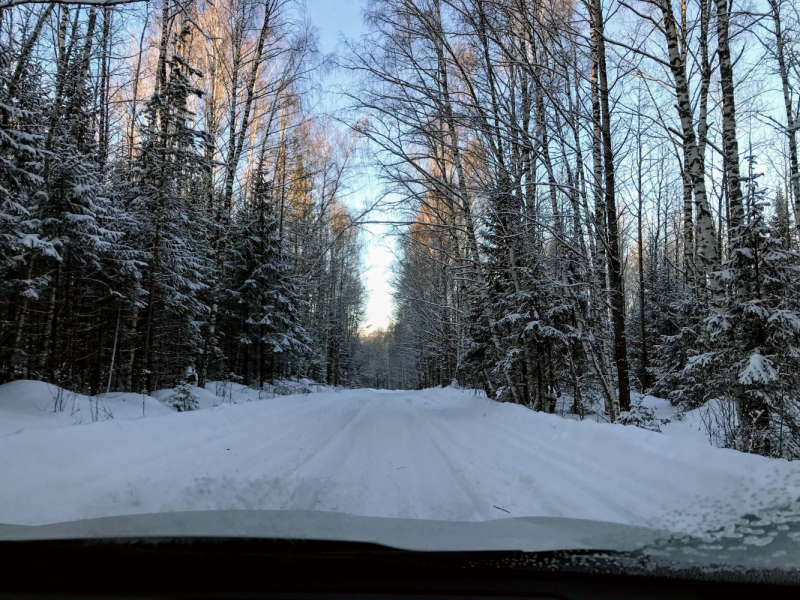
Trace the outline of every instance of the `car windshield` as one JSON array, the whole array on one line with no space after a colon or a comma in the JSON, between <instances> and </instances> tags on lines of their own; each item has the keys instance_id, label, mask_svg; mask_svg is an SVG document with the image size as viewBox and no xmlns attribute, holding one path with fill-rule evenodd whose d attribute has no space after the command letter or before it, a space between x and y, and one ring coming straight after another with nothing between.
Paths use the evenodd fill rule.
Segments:
<instances>
[{"instance_id":1,"label":"car windshield","mask_svg":"<svg viewBox=\"0 0 800 600\"><path fill-rule=\"evenodd\" d=\"M800 172L797 155L800 9L790 0L655 2L611 0L173 0L48 3L0 0L0 503L0 539L137 536L239 536L366 541L415 550L636 550L686 561L800 570Z\"/></svg>"}]
</instances>

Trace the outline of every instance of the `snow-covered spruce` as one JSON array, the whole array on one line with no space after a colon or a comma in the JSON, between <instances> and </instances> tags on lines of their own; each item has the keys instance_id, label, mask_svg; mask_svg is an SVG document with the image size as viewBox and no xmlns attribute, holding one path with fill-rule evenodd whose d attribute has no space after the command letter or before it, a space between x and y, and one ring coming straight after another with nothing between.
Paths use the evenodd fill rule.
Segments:
<instances>
[{"instance_id":1,"label":"snow-covered spruce","mask_svg":"<svg viewBox=\"0 0 800 600\"><path fill-rule=\"evenodd\" d=\"M617 423L624 425L631 425L656 432L662 432L661 427L670 421L667 419L660 419L656 418L654 409L643 404L641 396L632 402L631 410L622 412L618 415Z\"/></svg>"},{"instance_id":2,"label":"snow-covered spruce","mask_svg":"<svg viewBox=\"0 0 800 600\"><path fill-rule=\"evenodd\" d=\"M192 392L191 386L186 383L182 383L174 388L174 392L169 396L168 403L172 406L179 412L184 412L193 410L197 410L199 406L197 398Z\"/></svg>"},{"instance_id":3,"label":"snow-covered spruce","mask_svg":"<svg viewBox=\"0 0 800 600\"><path fill-rule=\"evenodd\" d=\"M732 232L730 256L714 274L725 292L714 299L705 323L709 334L710 348L691 357L684 370L688 375L702 374L706 395L732 402L736 409L736 428L730 444L739 450L800 460L800 254L785 247L781 238L765 219L762 197L752 180L750 187L750 209L743 224Z\"/></svg>"},{"instance_id":4,"label":"snow-covered spruce","mask_svg":"<svg viewBox=\"0 0 800 600\"><path fill-rule=\"evenodd\" d=\"M116 8L29 6L8 9L11 29L0 46L0 381L27 378L44 379L78 394L96 396L104 392L153 392L180 384L184 365L197 364L200 382L225 378L261 387L299 374L341 385L356 382L357 331L365 297L360 277L358 236L340 199L347 163L333 131L296 105L299 95L284 93L306 69L308 44L287 34L282 3L262 12L261 52L244 52L252 22L236 20L240 36L229 36L221 55L242 57L222 78L222 66L207 72L206 52L191 41L192 26L170 0L164 2L154 50L157 69L145 69L144 44L132 50L118 25L120 16ZM123 71L125 83L119 90L110 81ZM112 89L125 96L122 105L111 101ZM153 23L142 21L142 37ZM239 179L246 156L248 174ZM233 105L209 101L226 97Z\"/></svg>"}]
</instances>

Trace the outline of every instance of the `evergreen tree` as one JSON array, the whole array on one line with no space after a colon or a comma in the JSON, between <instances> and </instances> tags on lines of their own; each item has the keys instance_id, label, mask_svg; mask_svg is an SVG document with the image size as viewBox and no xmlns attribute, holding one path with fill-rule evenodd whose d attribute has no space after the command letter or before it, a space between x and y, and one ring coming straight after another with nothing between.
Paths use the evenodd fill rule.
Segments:
<instances>
[{"instance_id":1,"label":"evergreen tree","mask_svg":"<svg viewBox=\"0 0 800 600\"><path fill-rule=\"evenodd\" d=\"M211 167L200 150L202 135L194 130L188 106L189 96L201 94L190 79L201 75L180 53L190 33L187 25L176 38L174 51L166 66L162 84L148 101L145 112L148 123L140 151L134 166L136 177L131 207L139 224L139 244L150 252L144 274L141 302L144 315L141 331L142 339L136 388L155 389L154 373L157 367L161 378L175 377L181 364L194 359L201 352L202 342L199 332L199 317L209 309L201 301L199 292L207 288L210 265L204 212L201 200L206 171Z\"/></svg>"},{"instance_id":2,"label":"evergreen tree","mask_svg":"<svg viewBox=\"0 0 800 600\"><path fill-rule=\"evenodd\" d=\"M310 353L312 341L303 324L305 304L294 277L290 257L285 251L279 233L279 223L274 213L271 182L256 180L247 205L237 216L233 225L235 231L233 261L236 269L228 295L234 304L229 308L239 323L238 347L231 361L232 371L239 373L249 382L253 373L258 375L259 386L263 386L265 380L273 381L276 373L276 360L302 360ZM251 363L255 363L256 368L251 370Z\"/></svg>"},{"instance_id":3,"label":"evergreen tree","mask_svg":"<svg viewBox=\"0 0 800 600\"><path fill-rule=\"evenodd\" d=\"M193 367L189 366L185 371L179 385L174 388L173 392L168 399L168 403L174 407L179 412L185 412L199 409L198 400L192 389L193 385L197 380L196 373Z\"/></svg>"},{"instance_id":4,"label":"evergreen tree","mask_svg":"<svg viewBox=\"0 0 800 600\"><path fill-rule=\"evenodd\" d=\"M19 58L6 44L0 44L0 298L5 308L0 326L3 380L14 376L24 359L25 353L23 348L25 325L29 302L38 300L50 277L34 274L34 257L40 255L58 259L58 249L41 235L42 223L38 215L39 190L42 179L45 132L41 126L44 94L41 84L41 71L37 65L30 65L11 96L10 90L14 64Z\"/></svg>"},{"instance_id":5,"label":"evergreen tree","mask_svg":"<svg viewBox=\"0 0 800 600\"><path fill-rule=\"evenodd\" d=\"M713 350L691 357L685 369L686 374L702 372L708 384L707 396L735 403L738 422L733 446L743 451L795 459L800 458L800 333L800 255L788 249L776 231L766 222L762 197L752 176L747 218L732 234L729 257L713 275L724 286L725 294L711 309L706 322Z\"/></svg>"}]
</instances>

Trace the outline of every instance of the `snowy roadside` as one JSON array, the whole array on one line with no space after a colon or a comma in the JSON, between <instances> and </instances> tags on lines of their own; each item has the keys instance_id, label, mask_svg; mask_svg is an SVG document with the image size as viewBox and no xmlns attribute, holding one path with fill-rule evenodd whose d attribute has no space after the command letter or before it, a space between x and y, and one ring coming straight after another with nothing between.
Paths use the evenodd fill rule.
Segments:
<instances>
[{"instance_id":1,"label":"snowy roadside","mask_svg":"<svg viewBox=\"0 0 800 600\"><path fill-rule=\"evenodd\" d=\"M105 393L92 397L68 391L48 383L30 380L19 380L0 385L0 435L12 434L27 429L49 429L108 420L127 420L175 414L176 410L168 401L174 389L156 390L152 395L114 392ZM279 381L273 386L267 385L261 392L237 383L217 381L208 382L204 388L190 386L192 393L197 399L199 409L208 409L227 404L239 404L274 398L278 396L324 392L334 390L329 386L318 384L306 378L298 381Z\"/></svg>"},{"instance_id":2,"label":"snowy roadside","mask_svg":"<svg viewBox=\"0 0 800 600\"><path fill-rule=\"evenodd\" d=\"M176 410L169 402L174 389L155 390L150 396L143 394L112 392L93 397L71 392L41 381L22 380L0 385L0 436L28 429L56 428L111 419L126 420L175 414ZM634 393L633 400L653 410L654 417L661 422L660 432L666 436L721 447L722 408L713 403L675 417L677 410L666 399ZM218 406L262 401L284 396L335 391L332 387L302 378L296 381L281 380L272 385L267 384L261 391L236 383L221 381L209 381L204 387L188 386L197 401L198 409L210 409ZM601 423L608 423L606 416L599 411L599 407L586 402L589 411L583 417L570 413L573 397L565 392L558 400L555 411L558 416L572 420L589 420ZM459 393L484 395L480 392L463 390Z\"/></svg>"},{"instance_id":3,"label":"snowy roadside","mask_svg":"<svg viewBox=\"0 0 800 600\"><path fill-rule=\"evenodd\" d=\"M730 417L719 403L713 401L700 408L681 413L665 399L632 391L632 401L652 410L652 415L657 423L658 432L668 437L695 442L716 447L722 447L722 439L725 419ZM609 424L608 416L601 410L600 401L592 403L584 401L584 405L588 410L583 416L572 414L573 395L565 393L557 401L555 414L562 418L573 420L587 420L603 424Z\"/></svg>"}]
</instances>

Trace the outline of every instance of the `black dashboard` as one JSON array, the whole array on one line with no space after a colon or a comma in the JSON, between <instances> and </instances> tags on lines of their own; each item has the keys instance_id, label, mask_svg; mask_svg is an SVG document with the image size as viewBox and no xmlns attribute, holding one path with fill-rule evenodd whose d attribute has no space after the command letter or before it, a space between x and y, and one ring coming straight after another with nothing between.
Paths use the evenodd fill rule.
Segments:
<instances>
[{"instance_id":1,"label":"black dashboard","mask_svg":"<svg viewBox=\"0 0 800 600\"><path fill-rule=\"evenodd\" d=\"M799 598L797 572L679 569L651 564L636 554L597 552L422 552L399 550L371 543L276 539L147 538L141 539L66 540L0 542L0 599L98 598L267 599L344 598L540 598L579 599L598 598L731 598L747 596L754 599Z\"/></svg>"}]
</instances>

